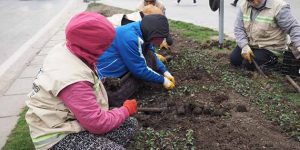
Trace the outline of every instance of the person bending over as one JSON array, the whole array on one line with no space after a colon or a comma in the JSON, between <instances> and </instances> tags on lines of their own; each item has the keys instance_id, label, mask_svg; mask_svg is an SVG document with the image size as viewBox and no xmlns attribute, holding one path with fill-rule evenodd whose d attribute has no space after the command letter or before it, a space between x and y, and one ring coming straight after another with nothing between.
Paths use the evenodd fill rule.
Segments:
<instances>
[{"instance_id":1,"label":"person bending over","mask_svg":"<svg viewBox=\"0 0 300 150\"><path fill-rule=\"evenodd\" d=\"M137 119L128 116L135 114L137 107L136 100L126 100L121 107L108 110L108 100L106 91L94 70L96 61L99 56L103 55L104 51L110 46L115 36L115 30L111 23L103 16L96 13L84 12L73 17L68 24L65 31L66 35L66 43L59 44L51 50L45 59L42 67L33 83L33 89L29 94L29 100L26 101L28 108L25 118L29 127L31 136L35 149L49 149L53 150L62 149L80 149L84 150L109 149L124 149L124 145L133 135L137 129Z\"/></svg>"},{"instance_id":2,"label":"person bending over","mask_svg":"<svg viewBox=\"0 0 300 150\"><path fill-rule=\"evenodd\" d=\"M139 88L141 84L139 80L142 80L163 85L168 90L175 88L175 81L173 76L169 72L163 63L155 56L153 45L158 46L162 43L163 39L169 36L169 27L167 18L162 15L155 14L153 15L147 15L140 21L135 22L122 26L116 28L116 36L110 47L97 59L97 71L100 78L105 81L108 78L120 78L123 84L118 88L108 92L109 101L112 106L119 106ZM127 73L131 73L130 77L128 77Z\"/></svg>"}]
</instances>

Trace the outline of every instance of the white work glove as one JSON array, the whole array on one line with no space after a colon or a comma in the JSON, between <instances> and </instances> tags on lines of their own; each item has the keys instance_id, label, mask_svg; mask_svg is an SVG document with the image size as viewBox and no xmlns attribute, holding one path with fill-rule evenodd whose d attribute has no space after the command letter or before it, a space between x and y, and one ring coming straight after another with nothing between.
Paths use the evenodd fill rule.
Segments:
<instances>
[{"instance_id":1,"label":"white work glove","mask_svg":"<svg viewBox=\"0 0 300 150\"><path fill-rule=\"evenodd\" d=\"M296 59L299 59L300 57L300 47L296 48L298 49L292 50L292 52L293 54Z\"/></svg>"},{"instance_id":2,"label":"white work glove","mask_svg":"<svg viewBox=\"0 0 300 150\"><path fill-rule=\"evenodd\" d=\"M247 45L243 47L241 53L242 57L250 63L252 63L254 56L252 49L248 46L250 45Z\"/></svg>"},{"instance_id":3,"label":"white work glove","mask_svg":"<svg viewBox=\"0 0 300 150\"><path fill-rule=\"evenodd\" d=\"M173 81L174 86L175 84L175 78L171 75L169 71L165 71L164 73L164 77L168 78L172 83Z\"/></svg>"},{"instance_id":4,"label":"white work glove","mask_svg":"<svg viewBox=\"0 0 300 150\"><path fill-rule=\"evenodd\" d=\"M164 81L163 85L165 89L170 90L174 89L175 86L173 82L171 82L168 78L164 77Z\"/></svg>"}]
</instances>

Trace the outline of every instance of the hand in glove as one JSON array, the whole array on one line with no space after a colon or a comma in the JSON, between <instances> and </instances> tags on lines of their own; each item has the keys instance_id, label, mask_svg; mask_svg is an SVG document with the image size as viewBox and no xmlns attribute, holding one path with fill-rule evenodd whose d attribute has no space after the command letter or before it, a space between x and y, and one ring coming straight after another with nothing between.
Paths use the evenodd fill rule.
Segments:
<instances>
[{"instance_id":1,"label":"hand in glove","mask_svg":"<svg viewBox=\"0 0 300 150\"><path fill-rule=\"evenodd\" d=\"M136 113L137 111L137 103L135 99L131 99L133 100L126 100L123 104L123 106L127 108L128 111L130 116Z\"/></svg>"},{"instance_id":2,"label":"hand in glove","mask_svg":"<svg viewBox=\"0 0 300 150\"><path fill-rule=\"evenodd\" d=\"M166 48L164 49L170 49L169 45L167 43L165 38L162 43L160 45L160 49Z\"/></svg>"},{"instance_id":3,"label":"hand in glove","mask_svg":"<svg viewBox=\"0 0 300 150\"><path fill-rule=\"evenodd\" d=\"M165 71L167 72L164 72L164 77L168 78L172 83L173 81L174 86L175 84L175 78L171 75L169 71Z\"/></svg>"},{"instance_id":4,"label":"hand in glove","mask_svg":"<svg viewBox=\"0 0 300 150\"><path fill-rule=\"evenodd\" d=\"M165 63L166 61L167 63L167 59L163 56L159 54L156 53L156 55L159 59L161 61Z\"/></svg>"},{"instance_id":5,"label":"hand in glove","mask_svg":"<svg viewBox=\"0 0 300 150\"><path fill-rule=\"evenodd\" d=\"M164 77L164 81L163 85L165 89L170 90L174 89L175 85L175 84L168 79L169 78Z\"/></svg>"},{"instance_id":6,"label":"hand in glove","mask_svg":"<svg viewBox=\"0 0 300 150\"><path fill-rule=\"evenodd\" d=\"M247 45L243 47L242 50L241 54L243 58L249 62L250 63L252 63L254 56L253 52L249 46L250 45Z\"/></svg>"}]
</instances>

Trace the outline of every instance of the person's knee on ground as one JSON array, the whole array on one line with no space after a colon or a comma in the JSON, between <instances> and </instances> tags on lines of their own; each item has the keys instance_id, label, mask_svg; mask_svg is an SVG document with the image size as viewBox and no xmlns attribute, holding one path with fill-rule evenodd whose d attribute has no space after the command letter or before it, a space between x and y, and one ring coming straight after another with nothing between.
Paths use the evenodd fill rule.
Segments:
<instances>
[{"instance_id":1,"label":"person's knee on ground","mask_svg":"<svg viewBox=\"0 0 300 150\"><path fill-rule=\"evenodd\" d=\"M243 59L241 55L241 47L240 49L237 45L236 47L231 53L229 59L230 57L230 61L231 65L232 65L236 67L240 67L242 65L243 61Z\"/></svg>"},{"instance_id":2,"label":"person's knee on ground","mask_svg":"<svg viewBox=\"0 0 300 150\"><path fill-rule=\"evenodd\" d=\"M131 97L139 88L142 84L141 81L140 81L131 75L129 75L129 77L126 75L121 78L122 82L121 82L119 87L113 90L107 90L108 100L110 108L111 107L119 107L123 105L124 101Z\"/></svg>"},{"instance_id":3,"label":"person's knee on ground","mask_svg":"<svg viewBox=\"0 0 300 150\"><path fill-rule=\"evenodd\" d=\"M254 61L263 69L273 69L274 66L275 68L278 61L278 57L270 51L266 49L256 48L258 49L253 49L254 56L255 54Z\"/></svg>"},{"instance_id":4,"label":"person's knee on ground","mask_svg":"<svg viewBox=\"0 0 300 150\"><path fill-rule=\"evenodd\" d=\"M133 117L130 117L125 120L125 121L121 126L112 132L106 134L103 136L115 142L120 145L125 146L131 138L135 135L139 128L138 121L137 119Z\"/></svg>"},{"instance_id":5,"label":"person's knee on ground","mask_svg":"<svg viewBox=\"0 0 300 150\"><path fill-rule=\"evenodd\" d=\"M235 67L245 67L246 69L251 70L253 71L254 69L254 67L252 63L250 63L242 57L241 52L241 48L240 48L237 46L232 52L230 55L230 64Z\"/></svg>"}]
</instances>

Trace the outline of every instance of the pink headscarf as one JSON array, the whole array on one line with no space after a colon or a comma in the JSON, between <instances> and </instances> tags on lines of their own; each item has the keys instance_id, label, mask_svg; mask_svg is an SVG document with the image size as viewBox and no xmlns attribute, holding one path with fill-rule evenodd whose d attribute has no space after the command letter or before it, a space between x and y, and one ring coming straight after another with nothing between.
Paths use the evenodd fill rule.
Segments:
<instances>
[{"instance_id":1,"label":"pink headscarf","mask_svg":"<svg viewBox=\"0 0 300 150\"><path fill-rule=\"evenodd\" d=\"M67 44L66 44L69 50L83 61L92 69L94 69L96 60L101 56L104 51L109 47L113 40L115 36L115 30L111 23L103 16L99 14L91 12L82 12L73 17L68 24L65 31L66 36Z\"/></svg>"}]
</instances>

